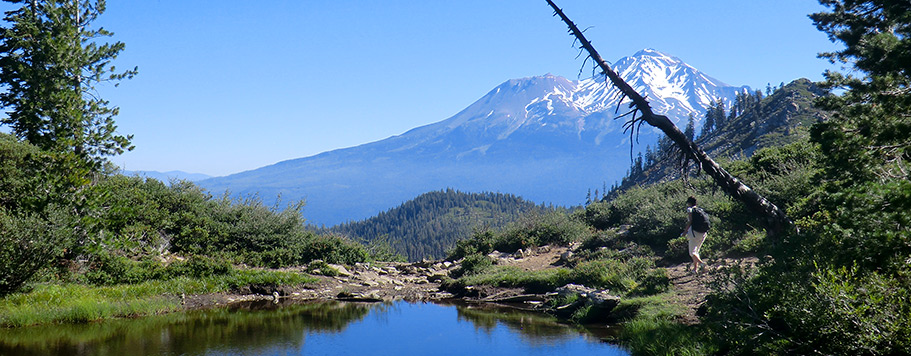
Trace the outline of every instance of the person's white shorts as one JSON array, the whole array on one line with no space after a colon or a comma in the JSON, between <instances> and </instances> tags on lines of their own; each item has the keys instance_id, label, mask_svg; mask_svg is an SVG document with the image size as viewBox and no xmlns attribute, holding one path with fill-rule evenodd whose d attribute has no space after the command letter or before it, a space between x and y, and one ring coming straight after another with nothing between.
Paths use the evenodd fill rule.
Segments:
<instances>
[{"instance_id":1,"label":"person's white shorts","mask_svg":"<svg viewBox=\"0 0 911 356\"><path fill-rule=\"evenodd\" d=\"M707 233L705 232L696 232L691 228L688 233L687 236L689 251L690 256L700 257L699 253L702 245L704 243Z\"/></svg>"}]
</instances>

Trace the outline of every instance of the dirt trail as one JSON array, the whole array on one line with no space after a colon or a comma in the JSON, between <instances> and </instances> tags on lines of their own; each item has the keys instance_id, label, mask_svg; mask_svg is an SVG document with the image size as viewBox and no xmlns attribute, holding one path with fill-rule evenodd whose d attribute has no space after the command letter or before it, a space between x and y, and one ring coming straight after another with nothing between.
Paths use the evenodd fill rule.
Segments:
<instances>
[{"instance_id":1,"label":"dirt trail","mask_svg":"<svg viewBox=\"0 0 911 356\"><path fill-rule=\"evenodd\" d=\"M705 296L709 293L709 289L706 284L711 280L712 276L709 270L702 271L698 273L694 273L690 271L692 267L691 263L686 263L667 267L666 269L675 297L670 301L674 304L680 305L684 311L682 318L682 322L688 324L693 324L698 323L697 310L705 302Z\"/></svg>"},{"instance_id":2,"label":"dirt trail","mask_svg":"<svg viewBox=\"0 0 911 356\"><path fill-rule=\"evenodd\" d=\"M710 291L708 284L713 280L714 276L713 272L723 266L731 265L741 263L751 265L755 265L759 260L754 257L746 257L748 258L736 259L726 258L715 260L710 260L707 268L697 273L691 272L692 264L690 263L679 264L665 268L667 272L675 297L671 302L681 306L684 311L681 321L687 324L694 324L700 322L696 314L699 308L705 301L706 297Z\"/></svg>"}]
</instances>

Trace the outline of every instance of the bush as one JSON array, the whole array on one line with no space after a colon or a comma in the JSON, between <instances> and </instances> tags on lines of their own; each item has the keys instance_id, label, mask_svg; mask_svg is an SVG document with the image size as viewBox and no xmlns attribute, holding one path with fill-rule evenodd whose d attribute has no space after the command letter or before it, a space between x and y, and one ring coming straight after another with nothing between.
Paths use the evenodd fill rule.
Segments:
<instances>
[{"instance_id":1,"label":"bush","mask_svg":"<svg viewBox=\"0 0 911 356\"><path fill-rule=\"evenodd\" d=\"M55 224L32 214L21 215L12 213L0 206L0 296L17 291L41 269L50 265L62 251L62 242L67 239L66 230Z\"/></svg>"},{"instance_id":2,"label":"bush","mask_svg":"<svg viewBox=\"0 0 911 356\"><path fill-rule=\"evenodd\" d=\"M875 272L864 272L859 268L827 268L808 264L796 265L777 262L749 273L736 269L729 270L716 285L716 292L708 299L706 320L732 354L893 354L906 352L911 346L911 293L906 282Z\"/></svg>"},{"instance_id":3,"label":"bush","mask_svg":"<svg viewBox=\"0 0 911 356\"><path fill-rule=\"evenodd\" d=\"M544 215L536 214L525 215L519 222L511 225L504 231L498 234L488 230L476 233L469 239L458 241L455 246L446 259L453 260L476 253L487 254L494 250L511 253L523 249L551 244L556 245L567 245L573 242L589 239L592 233L588 227L578 219L561 212L553 212Z\"/></svg>"},{"instance_id":4,"label":"bush","mask_svg":"<svg viewBox=\"0 0 911 356\"><path fill-rule=\"evenodd\" d=\"M615 205L605 202L595 202L588 205L575 213L581 221L596 229L603 230L613 227L618 227L622 221L622 216L620 211Z\"/></svg>"},{"instance_id":5,"label":"bush","mask_svg":"<svg viewBox=\"0 0 911 356\"><path fill-rule=\"evenodd\" d=\"M325 262L321 260L314 260L307 265L306 272L310 274L317 274L330 277L339 276L340 272Z\"/></svg>"},{"instance_id":6,"label":"bush","mask_svg":"<svg viewBox=\"0 0 911 356\"><path fill-rule=\"evenodd\" d=\"M621 248L623 243L615 232L610 230L598 231L587 238L582 242L581 249L585 250L594 251L603 247L616 250Z\"/></svg>"},{"instance_id":7,"label":"bush","mask_svg":"<svg viewBox=\"0 0 911 356\"><path fill-rule=\"evenodd\" d=\"M366 262L368 258L368 254L366 248L362 245L338 236L329 235L323 236L310 235L310 238L304 241L301 250L299 263L307 263L313 260L321 259L328 263L339 264L352 264L360 262Z\"/></svg>"},{"instance_id":8,"label":"bush","mask_svg":"<svg viewBox=\"0 0 911 356\"><path fill-rule=\"evenodd\" d=\"M171 277L182 276L197 278L226 275L230 274L234 271L234 267L227 261L223 259L206 256L193 256L183 261L174 262L167 267L167 275Z\"/></svg>"},{"instance_id":9,"label":"bush","mask_svg":"<svg viewBox=\"0 0 911 356\"><path fill-rule=\"evenodd\" d=\"M479 254L472 254L464 258L459 269L453 270L450 274L451 277L456 278L469 275L474 275L489 270L494 264L492 259L485 255Z\"/></svg>"},{"instance_id":10,"label":"bush","mask_svg":"<svg viewBox=\"0 0 911 356\"><path fill-rule=\"evenodd\" d=\"M447 260L452 261L474 254L481 254L486 255L493 251L494 244L497 238L494 232L488 229L489 230L477 231L469 238L457 241L455 247L447 255Z\"/></svg>"},{"instance_id":11,"label":"bush","mask_svg":"<svg viewBox=\"0 0 911 356\"><path fill-rule=\"evenodd\" d=\"M669 285L669 280L663 270L659 271L653 269L655 264L649 259L640 257L635 257L624 261L613 259L605 259L583 262L573 268L571 278L573 282L596 288L603 288L608 289L616 293L625 294L634 292L643 294L650 293L656 293L667 289Z\"/></svg>"},{"instance_id":12,"label":"bush","mask_svg":"<svg viewBox=\"0 0 911 356\"><path fill-rule=\"evenodd\" d=\"M667 260L671 261L680 262L685 262L690 261L689 255L689 251L688 238L685 236L679 236L675 238L670 240L669 240L667 245L667 249L664 256Z\"/></svg>"}]
</instances>

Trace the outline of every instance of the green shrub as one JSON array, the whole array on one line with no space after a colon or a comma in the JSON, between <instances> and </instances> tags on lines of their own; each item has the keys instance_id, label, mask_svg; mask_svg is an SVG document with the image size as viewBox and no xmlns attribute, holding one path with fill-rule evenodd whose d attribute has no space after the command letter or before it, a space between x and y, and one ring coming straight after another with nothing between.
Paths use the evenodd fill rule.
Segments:
<instances>
[{"instance_id":1,"label":"green shrub","mask_svg":"<svg viewBox=\"0 0 911 356\"><path fill-rule=\"evenodd\" d=\"M581 241L589 237L591 233L586 225L582 222L565 213L557 212L551 212L538 219L526 229L533 238L533 244L537 246L548 245L555 245L566 246L573 242Z\"/></svg>"},{"instance_id":2,"label":"green shrub","mask_svg":"<svg viewBox=\"0 0 911 356\"><path fill-rule=\"evenodd\" d=\"M667 289L669 285L669 280L663 270L654 270L654 264L649 258L634 257L623 261L612 259L603 259L584 262L579 264L573 268L571 278L574 283L582 284L589 287L608 289L616 293L625 294L631 293L642 294L653 294Z\"/></svg>"},{"instance_id":3,"label":"green shrub","mask_svg":"<svg viewBox=\"0 0 911 356\"><path fill-rule=\"evenodd\" d=\"M324 236L311 235L310 238L305 240L301 248L300 263L307 263L316 259L322 259L328 263L339 264L352 264L360 262L366 262L368 258L368 254L366 248L362 245L339 236L328 235Z\"/></svg>"},{"instance_id":4,"label":"green shrub","mask_svg":"<svg viewBox=\"0 0 911 356\"><path fill-rule=\"evenodd\" d=\"M613 227L618 227L622 222L622 215L620 210L615 205L605 202L595 202L588 205L583 209L579 210L575 213L581 221L596 229L603 230Z\"/></svg>"},{"instance_id":5,"label":"green shrub","mask_svg":"<svg viewBox=\"0 0 911 356\"><path fill-rule=\"evenodd\" d=\"M491 253L494 248L495 241L497 238L494 232L488 229L484 229L486 230L474 232L470 238L457 241L455 247L447 255L447 260L452 261L474 254L481 254L485 255Z\"/></svg>"},{"instance_id":6,"label":"green shrub","mask_svg":"<svg viewBox=\"0 0 911 356\"><path fill-rule=\"evenodd\" d=\"M479 254L473 254L465 257L462 261L459 269L453 270L451 273L451 277L455 278L482 273L490 269L494 264L492 259L485 255Z\"/></svg>"},{"instance_id":7,"label":"green shrub","mask_svg":"<svg viewBox=\"0 0 911 356\"><path fill-rule=\"evenodd\" d=\"M668 261L683 262L690 261L689 254L689 250L688 240L686 236L679 236L675 238L668 241L666 250L664 256Z\"/></svg>"},{"instance_id":8,"label":"green shrub","mask_svg":"<svg viewBox=\"0 0 911 356\"><path fill-rule=\"evenodd\" d=\"M21 215L8 212L5 208L0 207L0 296L17 291L41 269L47 267L62 251L62 243L67 239L66 230L34 215L28 214Z\"/></svg>"},{"instance_id":9,"label":"green shrub","mask_svg":"<svg viewBox=\"0 0 911 356\"><path fill-rule=\"evenodd\" d=\"M306 272L312 274L317 274L330 277L339 276L340 272L325 262L321 260L314 260L307 265Z\"/></svg>"},{"instance_id":10,"label":"green shrub","mask_svg":"<svg viewBox=\"0 0 911 356\"><path fill-rule=\"evenodd\" d=\"M610 249L619 249L622 243L615 231L607 230L605 231L599 231L591 235L582 242L581 249L593 251L602 248L602 247Z\"/></svg>"},{"instance_id":11,"label":"green shrub","mask_svg":"<svg viewBox=\"0 0 911 356\"><path fill-rule=\"evenodd\" d=\"M737 253L746 255L749 254L755 254L761 251L765 243L765 232L757 230L750 230L734 243L732 251Z\"/></svg>"},{"instance_id":12,"label":"green shrub","mask_svg":"<svg viewBox=\"0 0 911 356\"><path fill-rule=\"evenodd\" d=\"M167 268L167 274L172 277L183 276L198 278L226 275L231 274L235 269L229 262L224 259L197 255L189 258L183 261L172 262Z\"/></svg>"},{"instance_id":13,"label":"green shrub","mask_svg":"<svg viewBox=\"0 0 911 356\"><path fill-rule=\"evenodd\" d=\"M898 279L885 274L864 271L856 266L851 268L830 268L807 264L786 264L777 262L750 272L736 268L729 270L715 285L716 290L708 300L706 320L732 354L893 354L906 352L911 346L911 292L903 277Z\"/></svg>"},{"instance_id":14,"label":"green shrub","mask_svg":"<svg viewBox=\"0 0 911 356\"><path fill-rule=\"evenodd\" d=\"M458 241L446 259L453 260L476 253L487 254L494 250L511 253L519 250L546 245L567 245L573 242L582 241L590 237L592 233L586 224L574 217L560 212L553 212L542 215L536 213L527 215L501 232L495 233L489 230L477 232L469 239Z\"/></svg>"}]
</instances>

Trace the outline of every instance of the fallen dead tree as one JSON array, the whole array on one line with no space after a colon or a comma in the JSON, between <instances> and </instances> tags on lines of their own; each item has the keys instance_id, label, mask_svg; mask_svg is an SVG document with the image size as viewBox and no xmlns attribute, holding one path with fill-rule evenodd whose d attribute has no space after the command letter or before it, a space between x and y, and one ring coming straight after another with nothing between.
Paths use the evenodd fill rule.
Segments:
<instances>
[{"instance_id":1,"label":"fallen dead tree","mask_svg":"<svg viewBox=\"0 0 911 356\"><path fill-rule=\"evenodd\" d=\"M552 0L546 0L560 18L569 27L569 31L581 45L581 49L587 52L586 60L591 59L611 83L621 91L620 104L627 98L631 101L629 105L631 110L619 116L617 119L627 117L624 127L631 136L637 134L640 127L644 123L659 129L681 150L685 166L687 161L695 161L704 172L727 194L742 203L762 220L770 237L778 237L786 229L794 226L783 210L722 168L698 146L686 137L666 116L655 114L646 99L635 90L609 66L579 29Z\"/></svg>"}]
</instances>

